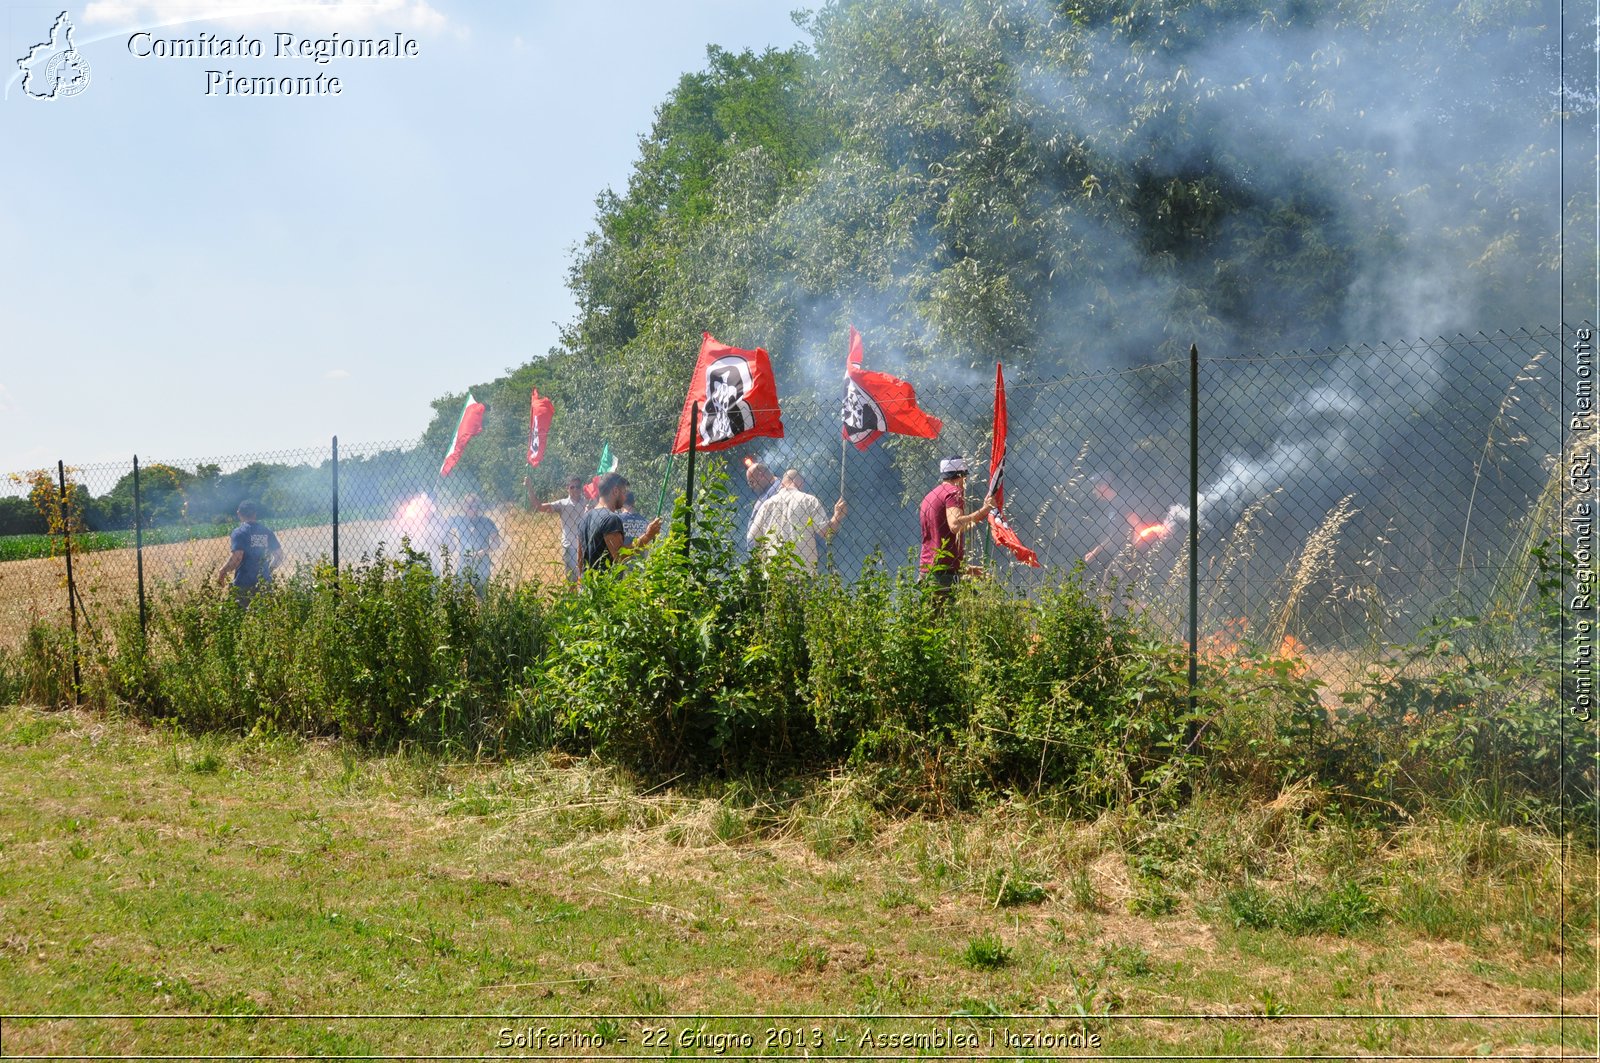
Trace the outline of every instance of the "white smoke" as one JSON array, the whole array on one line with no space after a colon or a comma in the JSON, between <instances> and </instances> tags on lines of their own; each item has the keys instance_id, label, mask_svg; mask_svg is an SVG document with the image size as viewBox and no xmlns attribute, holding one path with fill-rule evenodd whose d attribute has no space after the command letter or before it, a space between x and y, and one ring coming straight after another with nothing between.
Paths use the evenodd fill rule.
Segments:
<instances>
[{"instance_id":1,"label":"white smoke","mask_svg":"<svg viewBox=\"0 0 1600 1063\"><path fill-rule=\"evenodd\" d=\"M1324 382L1293 402L1279 419L1285 429L1265 456L1254 460L1237 456L1198 494L1199 520L1203 527L1208 521L1235 517L1251 502L1274 490L1318 482L1348 467L1385 441L1385 431L1427 412L1439 396L1444 382L1443 354L1437 348L1419 345L1343 357ZM1172 505L1165 518L1170 522L1189 520L1188 506Z\"/></svg>"}]
</instances>

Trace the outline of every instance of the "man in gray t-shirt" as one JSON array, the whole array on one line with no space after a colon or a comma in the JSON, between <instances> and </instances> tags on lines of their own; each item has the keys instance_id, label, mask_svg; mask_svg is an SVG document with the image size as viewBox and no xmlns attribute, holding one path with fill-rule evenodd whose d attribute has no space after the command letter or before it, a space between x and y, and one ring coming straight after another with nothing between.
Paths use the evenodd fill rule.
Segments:
<instances>
[{"instance_id":1,"label":"man in gray t-shirt","mask_svg":"<svg viewBox=\"0 0 1600 1063\"><path fill-rule=\"evenodd\" d=\"M480 496L473 494L463 499L463 513L452 519L447 526L451 541L446 544L452 549L458 576L471 582L480 598L484 595L490 576L492 553L501 544L501 537L497 527L490 518L484 515Z\"/></svg>"}]
</instances>

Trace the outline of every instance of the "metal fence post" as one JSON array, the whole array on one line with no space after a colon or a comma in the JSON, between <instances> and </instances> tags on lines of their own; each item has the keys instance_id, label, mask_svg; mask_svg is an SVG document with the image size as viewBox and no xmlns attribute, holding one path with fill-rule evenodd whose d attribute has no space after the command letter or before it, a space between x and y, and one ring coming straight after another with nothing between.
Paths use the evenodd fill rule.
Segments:
<instances>
[{"instance_id":1,"label":"metal fence post","mask_svg":"<svg viewBox=\"0 0 1600 1063\"><path fill-rule=\"evenodd\" d=\"M136 554L136 577L141 645L147 640L147 620L146 597L142 551L142 509L139 458L134 454L133 463L133 499Z\"/></svg>"},{"instance_id":2,"label":"metal fence post","mask_svg":"<svg viewBox=\"0 0 1600 1063\"><path fill-rule=\"evenodd\" d=\"M1189 623L1188 700L1188 712L1193 718L1197 703L1196 694L1198 678L1198 590L1199 460L1199 361L1197 344L1191 344L1190 357L1190 457L1189 484Z\"/></svg>"},{"instance_id":3,"label":"metal fence post","mask_svg":"<svg viewBox=\"0 0 1600 1063\"><path fill-rule=\"evenodd\" d=\"M78 643L77 601L72 562L72 547L70 531L70 515L64 465L64 460L58 460L59 491L58 507L65 543L66 572L71 634L71 650L73 681L73 705L78 705L80 700L81 678Z\"/></svg>"},{"instance_id":4,"label":"metal fence post","mask_svg":"<svg viewBox=\"0 0 1600 1063\"><path fill-rule=\"evenodd\" d=\"M685 521L685 553L688 553L692 544L692 526L695 495L695 472L696 446L699 427L700 407L698 402L693 402L691 410L687 479L687 503Z\"/></svg>"},{"instance_id":5,"label":"metal fence post","mask_svg":"<svg viewBox=\"0 0 1600 1063\"><path fill-rule=\"evenodd\" d=\"M336 435L332 437L332 453L331 466L332 488L331 494L332 508L332 565L337 575L340 561L339 496L339 466L338 439Z\"/></svg>"}]
</instances>

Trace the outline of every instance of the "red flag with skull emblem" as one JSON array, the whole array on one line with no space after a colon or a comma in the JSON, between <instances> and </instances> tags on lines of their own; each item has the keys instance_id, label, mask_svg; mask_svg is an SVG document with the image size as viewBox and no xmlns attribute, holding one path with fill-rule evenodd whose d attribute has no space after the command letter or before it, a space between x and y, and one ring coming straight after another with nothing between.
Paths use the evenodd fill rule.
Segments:
<instances>
[{"instance_id":1,"label":"red flag with skull emblem","mask_svg":"<svg viewBox=\"0 0 1600 1063\"><path fill-rule=\"evenodd\" d=\"M863 353L860 334L851 326L845 394L842 413L843 437L864 452L881 434L892 433L927 438L936 438L942 427L942 421L919 408L914 388L910 383L888 374L862 369Z\"/></svg>"},{"instance_id":2,"label":"red flag with skull emblem","mask_svg":"<svg viewBox=\"0 0 1600 1063\"><path fill-rule=\"evenodd\" d=\"M688 452L691 432L697 432L696 449L704 451L724 450L760 436L780 437L784 435L777 391L768 353L764 349L746 350L731 347L704 333L700 353L682 410L671 453ZM698 424L692 424L694 403L699 402Z\"/></svg>"}]
</instances>

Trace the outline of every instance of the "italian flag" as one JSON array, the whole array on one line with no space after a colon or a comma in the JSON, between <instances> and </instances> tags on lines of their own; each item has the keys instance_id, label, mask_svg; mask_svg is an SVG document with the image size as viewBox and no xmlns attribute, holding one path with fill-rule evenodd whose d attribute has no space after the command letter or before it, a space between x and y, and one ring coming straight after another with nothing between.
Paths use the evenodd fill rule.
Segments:
<instances>
[{"instance_id":1,"label":"italian flag","mask_svg":"<svg viewBox=\"0 0 1600 1063\"><path fill-rule=\"evenodd\" d=\"M619 465L607 442L603 448L595 474L588 485L584 489L585 496L591 500L597 500L599 493L599 483L602 477L617 470Z\"/></svg>"},{"instance_id":2,"label":"italian flag","mask_svg":"<svg viewBox=\"0 0 1600 1063\"><path fill-rule=\"evenodd\" d=\"M468 442L482 430L484 416L486 409L485 405L475 400L469 390L452 439L452 445L440 468L440 476L448 476L457 464Z\"/></svg>"}]
</instances>

